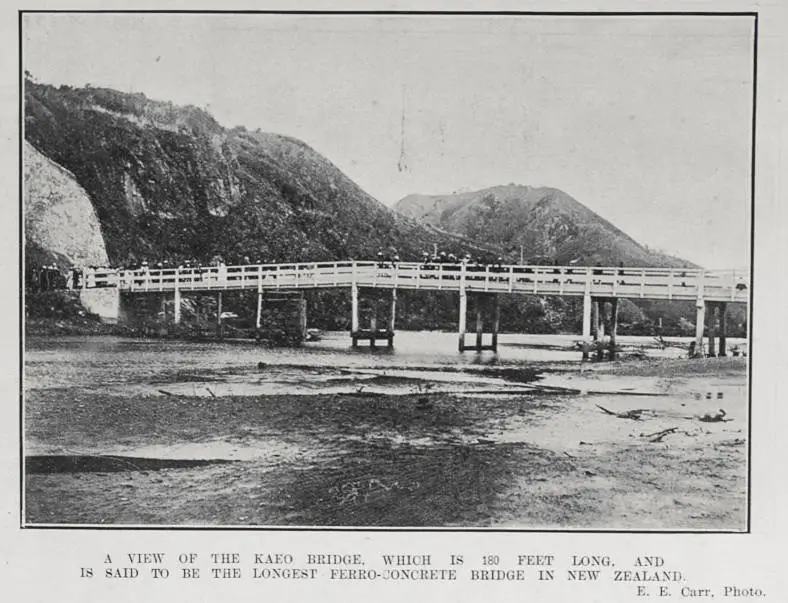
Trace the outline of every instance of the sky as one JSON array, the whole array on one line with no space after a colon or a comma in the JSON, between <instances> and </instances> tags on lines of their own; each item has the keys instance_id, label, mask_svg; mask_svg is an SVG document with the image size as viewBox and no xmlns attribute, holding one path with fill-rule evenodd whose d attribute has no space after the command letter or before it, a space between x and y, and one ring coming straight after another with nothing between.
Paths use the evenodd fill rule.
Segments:
<instances>
[{"instance_id":1,"label":"sky","mask_svg":"<svg viewBox=\"0 0 788 603\"><path fill-rule=\"evenodd\" d=\"M43 83L103 86L206 109L225 127L241 126L298 137L320 152L374 197L390 206L407 194L443 194L511 183L560 188L643 244L715 269L749 267L751 153L753 86L753 20L747 17L383 16L25 14L23 26L23 64Z\"/></svg>"}]
</instances>

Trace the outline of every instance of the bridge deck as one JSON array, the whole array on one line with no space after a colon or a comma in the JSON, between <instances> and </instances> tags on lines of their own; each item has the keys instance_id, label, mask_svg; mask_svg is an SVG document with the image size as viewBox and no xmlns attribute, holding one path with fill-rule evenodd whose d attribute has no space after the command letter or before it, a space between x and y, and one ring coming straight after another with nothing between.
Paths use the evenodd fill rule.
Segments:
<instances>
[{"instance_id":1,"label":"bridge deck","mask_svg":"<svg viewBox=\"0 0 788 603\"><path fill-rule=\"evenodd\" d=\"M83 289L114 287L123 292L148 293L179 290L183 293L193 291L307 289L348 287L355 285L361 287L434 290L525 294L543 295L616 297L651 299L724 301L747 303L749 298L749 274L726 270L712 270L617 267L594 268L563 266L481 266L450 264L423 265L416 263L399 263L393 265L380 265L375 262L348 262L205 267L200 269L124 270L101 269L84 274L81 285Z\"/></svg>"}]
</instances>

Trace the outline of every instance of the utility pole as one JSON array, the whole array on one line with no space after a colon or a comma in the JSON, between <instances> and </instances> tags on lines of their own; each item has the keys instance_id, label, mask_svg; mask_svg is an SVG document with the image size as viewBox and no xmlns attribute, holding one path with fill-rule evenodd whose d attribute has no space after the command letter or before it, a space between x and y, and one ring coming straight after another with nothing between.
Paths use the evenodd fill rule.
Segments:
<instances>
[{"instance_id":1,"label":"utility pole","mask_svg":"<svg viewBox=\"0 0 788 603\"><path fill-rule=\"evenodd\" d=\"M521 243L520 248L520 265L524 265L524 247Z\"/></svg>"}]
</instances>

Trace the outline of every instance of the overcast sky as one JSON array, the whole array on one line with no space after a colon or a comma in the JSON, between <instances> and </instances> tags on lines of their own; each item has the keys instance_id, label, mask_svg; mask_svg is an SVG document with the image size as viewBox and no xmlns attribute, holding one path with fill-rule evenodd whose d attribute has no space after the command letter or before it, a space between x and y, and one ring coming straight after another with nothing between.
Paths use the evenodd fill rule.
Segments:
<instances>
[{"instance_id":1,"label":"overcast sky","mask_svg":"<svg viewBox=\"0 0 788 603\"><path fill-rule=\"evenodd\" d=\"M24 66L42 83L102 86L143 93L151 98L204 107L225 127L240 125L299 137L323 154L372 195L389 206L409 193L439 194L510 183L559 187L643 243L715 269L749 265L753 21L746 17L443 17L139 15L25 15Z\"/></svg>"}]
</instances>

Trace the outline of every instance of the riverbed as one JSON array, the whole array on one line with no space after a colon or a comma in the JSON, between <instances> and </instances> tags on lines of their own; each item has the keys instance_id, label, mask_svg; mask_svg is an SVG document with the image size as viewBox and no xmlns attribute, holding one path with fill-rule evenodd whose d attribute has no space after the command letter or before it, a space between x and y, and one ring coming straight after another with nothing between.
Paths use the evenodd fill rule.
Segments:
<instances>
[{"instance_id":1,"label":"riverbed","mask_svg":"<svg viewBox=\"0 0 788 603\"><path fill-rule=\"evenodd\" d=\"M327 333L321 340L290 349L265 348L250 342L193 342L97 337L28 338L25 346L25 519L32 524L65 524L422 527L499 527L520 529L677 530L741 531L746 529L748 422L747 358L685 359L687 341L621 337L622 361L582 364L572 336L501 335L498 353L457 352L454 333L397 333L394 350L351 349L348 333Z\"/></svg>"}]
</instances>

